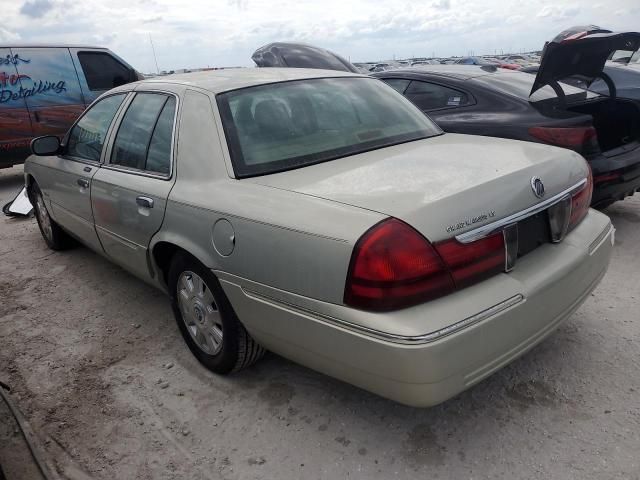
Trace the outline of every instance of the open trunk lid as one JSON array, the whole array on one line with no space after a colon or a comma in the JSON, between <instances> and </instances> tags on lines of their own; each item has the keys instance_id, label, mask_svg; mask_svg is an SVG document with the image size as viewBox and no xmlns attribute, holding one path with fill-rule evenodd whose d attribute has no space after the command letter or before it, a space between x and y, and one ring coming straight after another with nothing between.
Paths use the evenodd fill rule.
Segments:
<instances>
[{"instance_id":1,"label":"open trunk lid","mask_svg":"<svg viewBox=\"0 0 640 480\"><path fill-rule=\"evenodd\" d=\"M439 136L385 148L280 173L250 178L243 180L274 188L288 190L374 211L400 219L411 225L433 242L450 238L517 213L543 202L568 189L585 178L589 169L581 156L566 150L539 144L494 138L453 134ZM539 198L532 188L536 177L544 184L544 193Z\"/></svg>"},{"instance_id":2,"label":"open trunk lid","mask_svg":"<svg viewBox=\"0 0 640 480\"><path fill-rule=\"evenodd\" d=\"M531 91L531 95L539 89L546 85L553 85L557 82L568 77L575 76L583 77L589 83L598 77L602 76L605 64L611 54L617 50L635 51L640 48L640 32L629 32L615 33L596 26L595 25L573 27L562 32L545 45L540 65Z\"/></svg>"},{"instance_id":3,"label":"open trunk lid","mask_svg":"<svg viewBox=\"0 0 640 480\"><path fill-rule=\"evenodd\" d=\"M344 71L354 73L361 73L350 62L338 55L328 50L306 44L298 43L275 42L263 46L259 48L253 53L252 58L258 67L281 67L322 69Z\"/></svg>"}]
</instances>

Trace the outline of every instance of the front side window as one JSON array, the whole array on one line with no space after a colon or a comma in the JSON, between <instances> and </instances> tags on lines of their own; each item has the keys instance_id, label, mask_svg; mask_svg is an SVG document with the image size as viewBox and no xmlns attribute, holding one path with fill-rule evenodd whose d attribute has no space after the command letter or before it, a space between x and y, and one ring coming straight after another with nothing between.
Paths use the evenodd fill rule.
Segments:
<instances>
[{"instance_id":1,"label":"front side window","mask_svg":"<svg viewBox=\"0 0 640 480\"><path fill-rule=\"evenodd\" d=\"M65 151L66 155L91 161L99 162L107 131L119 107L127 94L123 93L109 96L99 101L88 110L70 131L66 144Z\"/></svg>"},{"instance_id":2,"label":"front side window","mask_svg":"<svg viewBox=\"0 0 640 480\"><path fill-rule=\"evenodd\" d=\"M274 173L397 144L425 138L442 133L436 125L402 97L374 78L326 78L293 81L247 88L219 94L217 98L236 176L243 177Z\"/></svg>"},{"instance_id":3,"label":"front side window","mask_svg":"<svg viewBox=\"0 0 640 480\"><path fill-rule=\"evenodd\" d=\"M420 110L431 110L443 108L463 106L469 104L469 100L468 95L460 91L436 84L420 81L412 81L405 92L405 96L415 104Z\"/></svg>"},{"instance_id":4,"label":"front side window","mask_svg":"<svg viewBox=\"0 0 640 480\"><path fill-rule=\"evenodd\" d=\"M108 53L98 52L80 52L77 54L88 86L91 91L101 91L108 90L127 83L133 80L130 69Z\"/></svg>"},{"instance_id":5,"label":"front side window","mask_svg":"<svg viewBox=\"0 0 640 480\"><path fill-rule=\"evenodd\" d=\"M119 127L113 146L110 163L133 169L150 171L156 173L168 174L170 168L171 144L175 106L175 98L169 95L153 93L138 93L129 106Z\"/></svg>"}]
</instances>

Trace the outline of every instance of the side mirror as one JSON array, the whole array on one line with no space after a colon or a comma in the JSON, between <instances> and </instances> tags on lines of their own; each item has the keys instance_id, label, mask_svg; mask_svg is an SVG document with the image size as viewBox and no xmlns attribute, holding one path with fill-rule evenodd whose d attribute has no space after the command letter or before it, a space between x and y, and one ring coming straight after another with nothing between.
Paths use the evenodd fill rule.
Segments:
<instances>
[{"instance_id":1,"label":"side mirror","mask_svg":"<svg viewBox=\"0 0 640 480\"><path fill-rule=\"evenodd\" d=\"M30 147L31 151L34 155L41 156L46 156L55 155L59 153L60 147L60 139L56 136L43 136L35 138L31 142Z\"/></svg>"}]
</instances>

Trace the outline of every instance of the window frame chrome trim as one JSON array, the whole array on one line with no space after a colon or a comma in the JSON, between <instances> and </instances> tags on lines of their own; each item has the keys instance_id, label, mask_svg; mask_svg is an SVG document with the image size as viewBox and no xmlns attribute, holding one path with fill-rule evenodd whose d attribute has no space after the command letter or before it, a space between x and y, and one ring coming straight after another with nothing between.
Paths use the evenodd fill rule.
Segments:
<instances>
[{"instance_id":1,"label":"window frame chrome trim","mask_svg":"<svg viewBox=\"0 0 640 480\"><path fill-rule=\"evenodd\" d=\"M576 193L586 186L587 182L586 177L572 186L562 191L550 198L521 211L515 213L496 221L455 236L456 240L461 243L466 244L482 239L501 230L512 223L516 223L545 210L551 206L561 201L566 197Z\"/></svg>"},{"instance_id":2,"label":"window frame chrome trim","mask_svg":"<svg viewBox=\"0 0 640 480\"><path fill-rule=\"evenodd\" d=\"M167 181L172 180L175 174L175 163L177 144L177 136L179 110L181 106L181 100L179 94L166 90L143 89L131 91L132 95L127 99L126 104L116 119L116 123L113 126L113 135L109 138L108 151L104 151L105 155L104 162L102 163L101 168L128 174L152 178ZM112 150L116 140L117 134L126 113L136 97L140 93L144 93L157 94L174 97L176 101L171 138L171 150L169 174L163 174L140 169L133 168L111 163Z\"/></svg>"}]
</instances>

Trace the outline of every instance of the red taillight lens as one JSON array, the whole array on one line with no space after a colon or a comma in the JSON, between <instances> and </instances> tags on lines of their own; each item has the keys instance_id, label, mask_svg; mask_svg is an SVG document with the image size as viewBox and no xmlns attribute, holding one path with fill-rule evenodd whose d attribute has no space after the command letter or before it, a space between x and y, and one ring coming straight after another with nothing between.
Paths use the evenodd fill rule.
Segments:
<instances>
[{"instance_id":1,"label":"red taillight lens","mask_svg":"<svg viewBox=\"0 0 640 480\"><path fill-rule=\"evenodd\" d=\"M463 288L501 272L505 270L505 247L503 234L501 232L468 244L463 244L454 239L441 242L434 246L450 270L457 288Z\"/></svg>"},{"instance_id":2,"label":"red taillight lens","mask_svg":"<svg viewBox=\"0 0 640 480\"><path fill-rule=\"evenodd\" d=\"M607 174L605 174L594 177L594 184L596 184L614 181L619 180L623 174L623 172L621 171L618 171Z\"/></svg>"},{"instance_id":3,"label":"red taillight lens","mask_svg":"<svg viewBox=\"0 0 640 480\"><path fill-rule=\"evenodd\" d=\"M396 219L388 219L374 226L359 240L354 249L345 291L345 304L368 310L387 310L401 308L449 293L454 289L453 281L443 262L431 244L419 233L407 224Z\"/></svg>"},{"instance_id":4,"label":"red taillight lens","mask_svg":"<svg viewBox=\"0 0 640 480\"><path fill-rule=\"evenodd\" d=\"M593 190L593 178L591 168L589 168L589 172L587 178L587 182L583 189L573 195L572 198L571 213L569 223L569 231L573 228L587 215L591 202Z\"/></svg>"},{"instance_id":5,"label":"red taillight lens","mask_svg":"<svg viewBox=\"0 0 640 480\"><path fill-rule=\"evenodd\" d=\"M345 289L344 304L367 310L379 311L403 308L449 294L503 271L505 267L505 249L502 232L468 244L463 244L454 239L438 243L434 246L418 232L404 222L392 218L375 225L359 240L354 249Z\"/></svg>"},{"instance_id":6,"label":"red taillight lens","mask_svg":"<svg viewBox=\"0 0 640 480\"><path fill-rule=\"evenodd\" d=\"M532 127L528 130L530 135L546 143L572 149L591 150L597 149L597 133L594 127L589 126L585 127L560 128L550 127Z\"/></svg>"}]
</instances>

